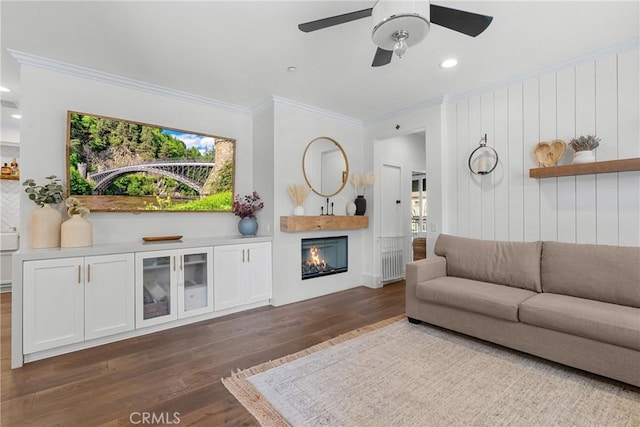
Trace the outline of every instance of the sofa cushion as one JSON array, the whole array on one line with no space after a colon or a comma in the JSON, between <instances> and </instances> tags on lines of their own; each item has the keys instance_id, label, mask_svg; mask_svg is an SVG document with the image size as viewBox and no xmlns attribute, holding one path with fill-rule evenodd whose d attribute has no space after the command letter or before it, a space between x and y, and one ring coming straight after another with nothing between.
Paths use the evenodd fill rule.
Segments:
<instances>
[{"instance_id":1,"label":"sofa cushion","mask_svg":"<svg viewBox=\"0 0 640 427\"><path fill-rule=\"evenodd\" d=\"M416 297L421 300L458 308L494 317L512 321L518 321L518 305L523 301L535 295L533 291L449 276L418 283L416 287Z\"/></svg>"},{"instance_id":2,"label":"sofa cushion","mask_svg":"<svg viewBox=\"0 0 640 427\"><path fill-rule=\"evenodd\" d=\"M547 293L542 293L526 300L520 305L519 316L521 322L574 335L624 347L640 351L640 309L636 308L562 295Z\"/></svg>"},{"instance_id":3,"label":"sofa cushion","mask_svg":"<svg viewBox=\"0 0 640 427\"><path fill-rule=\"evenodd\" d=\"M541 271L542 290L546 292L577 297L640 308L640 247L628 247L550 242L544 241L542 250Z\"/></svg>"},{"instance_id":4,"label":"sofa cushion","mask_svg":"<svg viewBox=\"0 0 640 427\"><path fill-rule=\"evenodd\" d=\"M436 241L435 253L447 258L447 275L531 290L532 291L541 292L540 276L540 259L542 242L510 242L477 240L441 234Z\"/></svg>"}]
</instances>

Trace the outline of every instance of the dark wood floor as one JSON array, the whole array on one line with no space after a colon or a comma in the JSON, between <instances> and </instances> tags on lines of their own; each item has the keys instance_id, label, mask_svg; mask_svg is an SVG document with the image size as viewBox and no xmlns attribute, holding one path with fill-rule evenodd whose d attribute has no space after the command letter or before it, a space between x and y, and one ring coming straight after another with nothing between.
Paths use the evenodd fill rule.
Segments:
<instances>
[{"instance_id":1,"label":"dark wood floor","mask_svg":"<svg viewBox=\"0 0 640 427\"><path fill-rule=\"evenodd\" d=\"M404 313L404 281L379 289L357 288L310 300L277 308L265 307L253 310L28 364L20 369L10 370L11 293L2 294L0 299L1 341L0 361L1 389L1 426L64 426L130 425L130 414L147 412L162 416L179 413L180 425L218 426L223 425L256 425L255 420L222 385L220 380L234 370L243 369L296 352L351 330L400 314ZM134 414L133 421L140 425L140 415Z\"/></svg>"}]
</instances>

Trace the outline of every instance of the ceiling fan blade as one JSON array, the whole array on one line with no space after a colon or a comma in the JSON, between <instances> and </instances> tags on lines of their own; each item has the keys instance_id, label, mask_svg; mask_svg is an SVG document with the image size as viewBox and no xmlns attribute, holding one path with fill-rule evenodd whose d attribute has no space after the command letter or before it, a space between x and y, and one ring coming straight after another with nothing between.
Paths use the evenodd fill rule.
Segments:
<instances>
[{"instance_id":1,"label":"ceiling fan blade","mask_svg":"<svg viewBox=\"0 0 640 427\"><path fill-rule=\"evenodd\" d=\"M344 14L309 22L297 25L299 29L304 32L310 32L348 22L371 16L373 8L365 9Z\"/></svg>"},{"instance_id":2,"label":"ceiling fan blade","mask_svg":"<svg viewBox=\"0 0 640 427\"><path fill-rule=\"evenodd\" d=\"M434 24L439 25L470 36L475 37L482 33L489 25L492 21L493 17L445 7L432 4L430 6L430 21Z\"/></svg>"},{"instance_id":3,"label":"ceiling fan blade","mask_svg":"<svg viewBox=\"0 0 640 427\"><path fill-rule=\"evenodd\" d=\"M390 63L393 55L393 51L386 50L381 48L378 48L375 55L373 60L372 67L377 67L386 65Z\"/></svg>"}]
</instances>

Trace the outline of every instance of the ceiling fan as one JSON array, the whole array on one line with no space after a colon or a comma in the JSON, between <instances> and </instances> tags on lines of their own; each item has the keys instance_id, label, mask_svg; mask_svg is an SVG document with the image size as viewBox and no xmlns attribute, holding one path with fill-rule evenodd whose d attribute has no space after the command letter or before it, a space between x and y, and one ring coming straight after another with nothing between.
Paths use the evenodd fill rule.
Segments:
<instances>
[{"instance_id":1,"label":"ceiling fan","mask_svg":"<svg viewBox=\"0 0 640 427\"><path fill-rule=\"evenodd\" d=\"M425 0L402 1L394 0L377 0L373 7L300 24L298 28L304 32L310 32L371 16L374 23L372 34L372 39L378 47L371 66L376 67L389 64L394 53L400 58L406 53L407 49L423 40L429 31L431 23L474 37L482 33L492 21L493 17L431 4Z\"/></svg>"}]
</instances>

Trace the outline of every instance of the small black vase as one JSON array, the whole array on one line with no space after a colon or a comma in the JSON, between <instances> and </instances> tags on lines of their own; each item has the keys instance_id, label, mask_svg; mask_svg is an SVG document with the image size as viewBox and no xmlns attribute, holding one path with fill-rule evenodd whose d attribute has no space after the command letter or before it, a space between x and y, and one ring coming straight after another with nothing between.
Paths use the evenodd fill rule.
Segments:
<instances>
[{"instance_id":1,"label":"small black vase","mask_svg":"<svg viewBox=\"0 0 640 427\"><path fill-rule=\"evenodd\" d=\"M363 195L358 195L354 202L356 206L356 208L355 215L359 215L361 216L365 214L366 210L366 200Z\"/></svg>"}]
</instances>

